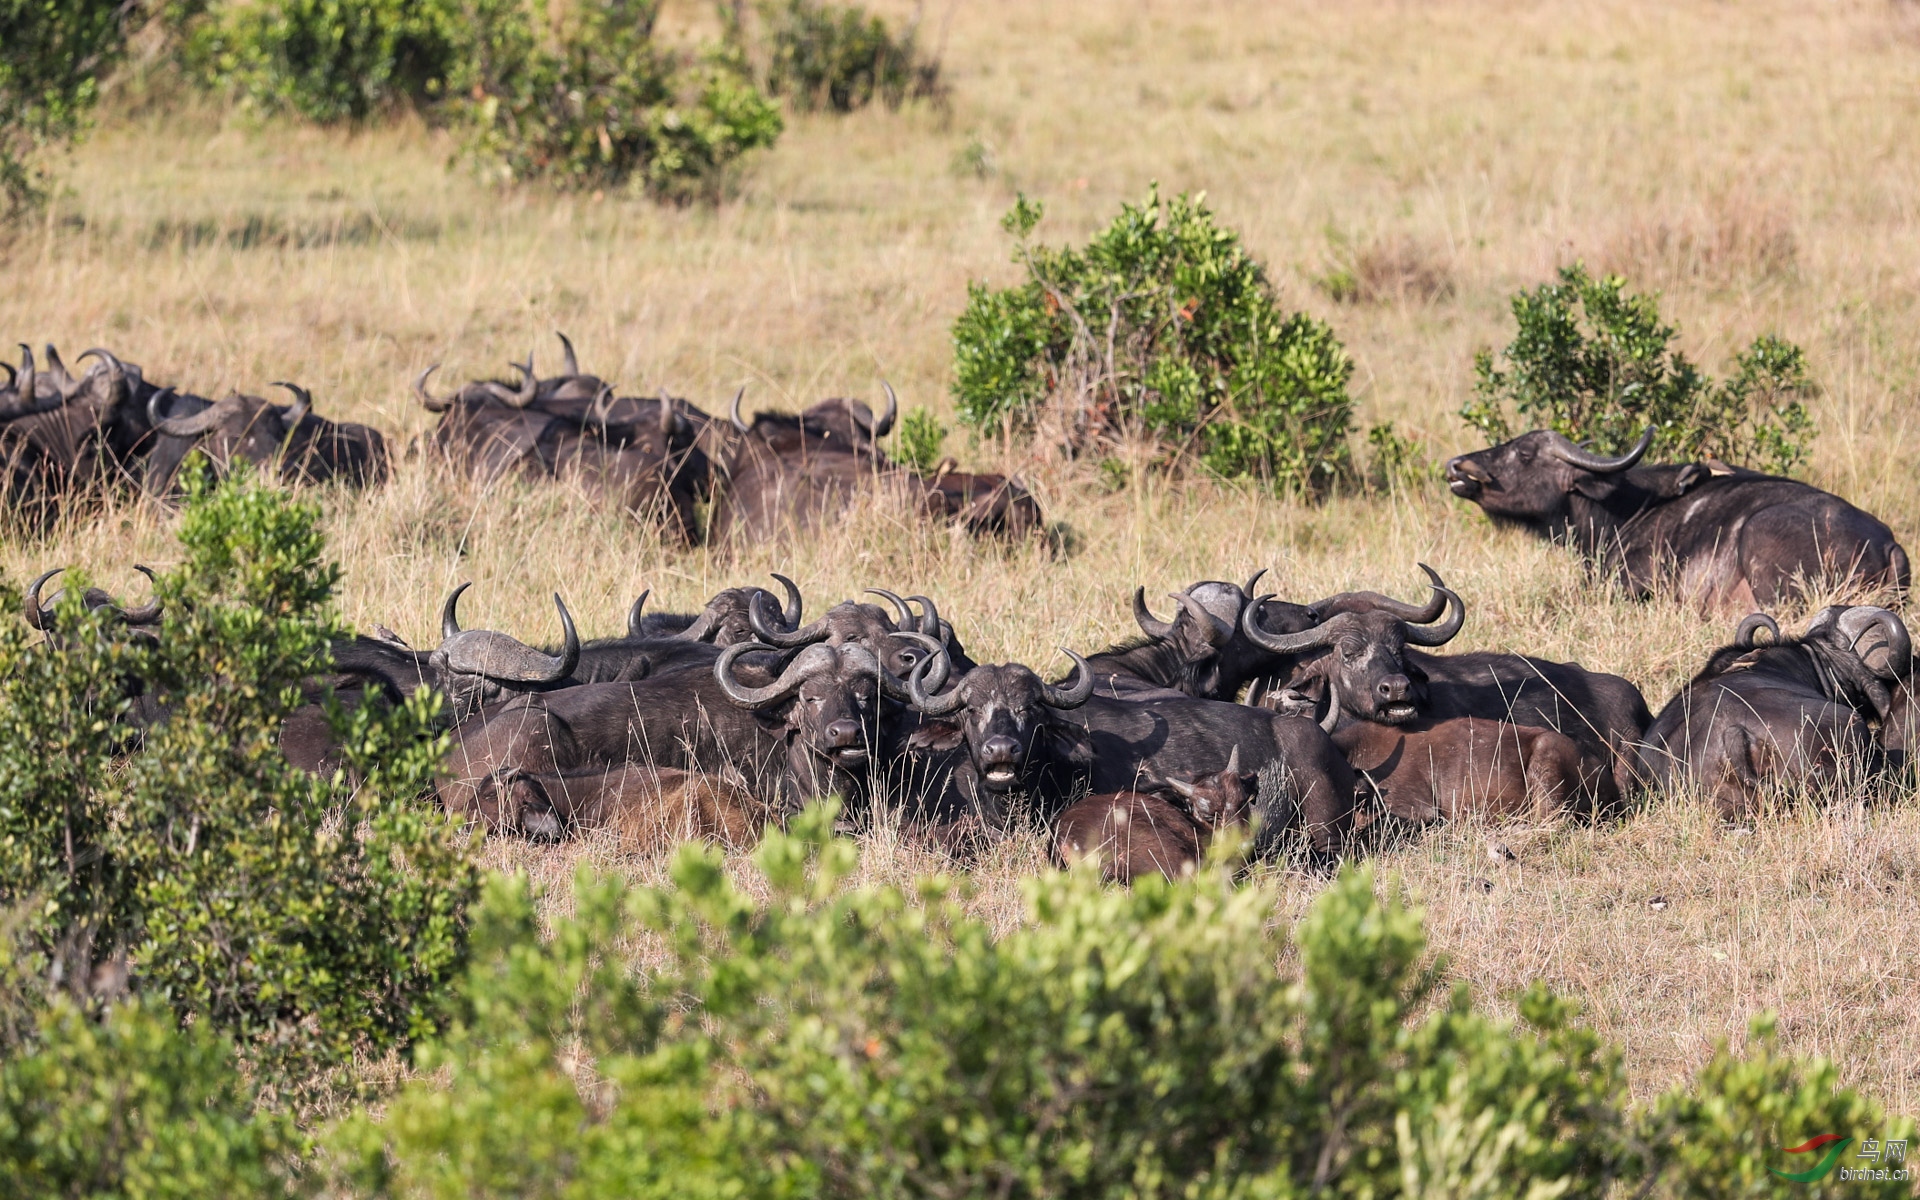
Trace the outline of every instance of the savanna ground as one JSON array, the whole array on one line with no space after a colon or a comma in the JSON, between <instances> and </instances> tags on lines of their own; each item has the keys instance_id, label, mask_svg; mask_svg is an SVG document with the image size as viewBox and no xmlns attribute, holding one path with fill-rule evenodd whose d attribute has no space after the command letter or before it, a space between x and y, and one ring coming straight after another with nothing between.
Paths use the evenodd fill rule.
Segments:
<instances>
[{"instance_id":1,"label":"savanna ground","mask_svg":"<svg viewBox=\"0 0 1920 1200\"><path fill-rule=\"evenodd\" d=\"M565 329L590 369L636 391L664 386L715 411L744 383L750 406L790 409L829 394L876 397L882 375L913 405L948 414L949 327L971 278L1012 279L1000 217L1020 190L1047 203L1041 239L1078 242L1149 185L1199 190L1267 265L1286 302L1330 319L1354 355L1360 424L1392 420L1433 460L1478 444L1457 420L1475 349L1510 337L1506 297L1575 257L1661 291L1690 356L1712 368L1761 331L1802 343L1822 388L1811 477L1884 517L1909 546L1920 544L1915 474L1920 280L1920 7L1877 0L1842 3L1352 3L934 0L925 30L943 46L949 105L795 119L718 207L674 209L609 197L493 191L450 162L451 143L420 125L332 133L109 98L103 127L68 165L69 192L3 254L0 323L6 340L109 345L157 379L208 393L302 380L326 415L371 422L405 440L430 428L406 384L428 362L445 361L441 381L498 373L531 345L551 365ZM1021 469L1064 530L1064 549L984 546L878 512L819 536L720 555L665 547L618 514L592 513L563 488L478 490L415 458L370 496L325 495L347 618L432 644L441 597L473 578L466 617L537 641L557 637L549 595L562 590L589 635L615 632L634 593L652 587L655 607L692 608L717 588L780 570L800 580L815 610L872 584L932 594L978 656L1057 668L1054 646L1097 647L1134 632L1126 595L1270 567L1275 590L1299 601L1358 586L1418 595L1416 559L1436 564L1469 600L1460 647L1522 650L1632 677L1657 709L1732 626L1671 602L1631 603L1594 584L1566 552L1497 530L1431 480L1312 507L1203 484L1107 486L1093 473L952 435L947 448L969 465ZM1382 856L1385 875L1419 898L1449 973L1502 1000L1537 977L1578 998L1625 1057L1637 1096L1668 1086L1771 1007L1791 1051L1824 1054L1895 1112L1920 1104L1920 803L1799 807L1737 829L1681 799L1603 827L1503 831L1519 862L1497 867L1476 830L1441 830ZM0 551L10 577L69 562L137 594L130 564L170 553L166 517L129 508ZM486 857L563 888L579 861L653 877L663 866L593 842L549 849L496 840ZM1012 838L973 869L977 905L1004 923L1019 919L1019 877L1046 868L1038 838ZM949 864L874 836L866 871L889 879ZM1299 915L1322 881L1288 875L1281 921ZM1317 281L1342 269L1360 294L1338 302Z\"/></svg>"}]
</instances>

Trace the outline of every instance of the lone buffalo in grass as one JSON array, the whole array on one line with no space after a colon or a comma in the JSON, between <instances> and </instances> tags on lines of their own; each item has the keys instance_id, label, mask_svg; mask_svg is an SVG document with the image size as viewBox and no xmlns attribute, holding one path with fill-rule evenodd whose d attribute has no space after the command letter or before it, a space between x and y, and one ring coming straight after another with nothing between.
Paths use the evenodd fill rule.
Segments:
<instances>
[{"instance_id":1,"label":"lone buffalo in grass","mask_svg":"<svg viewBox=\"0 0 1920 1200\"><path fill-rule=\"evenodd\" d=\"M1455 457L1447 465L1448 484L1455 495L1479 504L1492 518L1571 544L1642 597L1668 585L1705 606L1748 610L1776 605L1804 588L1906 589L1912 581L1908 556L1885 524L1838 497L1804 483L1711 462L1637 468L1655 438L1651 428L1628 453L1615 457L1588 452L1558 433L1539 429L1491 448Z\"/></svg>"}]
</instances>

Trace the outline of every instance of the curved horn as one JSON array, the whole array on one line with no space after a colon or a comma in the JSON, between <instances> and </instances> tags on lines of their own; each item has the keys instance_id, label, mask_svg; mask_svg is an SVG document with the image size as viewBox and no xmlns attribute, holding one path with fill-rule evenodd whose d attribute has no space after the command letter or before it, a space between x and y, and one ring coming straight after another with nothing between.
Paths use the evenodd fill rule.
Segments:
<instances>
[{"instance_id":1,"label":"curved horn","mask_svg":"<svg viewBox=\"0 0 1920 1200\"><path fill-rule=\"evenodd\" d=\"M1431 591L1427 601L1418 605L1396 599L1374 591L1343 592L1328 597L1308 606L1321 621L1342 612L1382 612L1408 623L1429 624L1441 617L1445 611L1447 602L1441 590L1446 586L1440 574L1425 563L1418 563L1419 568L1427 575Z\"/></svg>"},{"instance_id":2,"label":"curved horn","mask_svg":"<svg viewBox=\"0 0 1920 1200\"><path fill-rule=\"evenodd\" d=\"M703 641L714 635L719 626L720 622L714 610L714 603L710 600L709 604L698 614L692 624L678 634L680 638L693 641Z\"/></svg>"},{"instance_id":3,"label":"curved horn","mask_svg":"<svg viewBox=\"0 0 1920 1200\"><path fill-rule=\"evenodd\" d=\"M1266 601L1274 598L1273 594L1264 594L1252 600L1243 611L1240 624L1242 632L1256 645L1271 652L1283 654L1295 654L1324 646L1332 640L1333 633L1324 622L1297 634L1279 635L1270 633L1260 626L1260 611Z\"/></svg>"},{"instance_id":4,"label":"curved horn","mask_svg":"<svg viewBox=\"0 0 1920 1200\"><path fill-rule=\"evenodd\" d=\"M434 397L427 388L427 380L441 365L436 362L424 370L415 380L412 389L415 396L428 411L436 413L445 413L452 405L454 399L450 396L443 399Z\"/></svg>"},{"instance_id":5,"label":"curved horn","mask_svg":"<svg viewBox=\"0 0 1920 1200\"><path fill-rule=\"evenodd\" d=\"M778 573L770 572L770 576L781 584L786 596L786 601L783 613L783 620L789 629L798 628L803 616L803 598L800 590L791 579Z\"/></svg>"},{"instance_id":6,"label":"curved horn","mask_svg":"<svg viewBox=\"0 0 1920 1200\"><path fill-rule=\"evenodd\" d=\"M887 399L887 405L880 417L872 423L870 430L871 436L876 439L886 436L895 424L898 415L899 403L895 391L887 381L883 379L882 386Z\"/></svg>"},{"instance_id":7,"label":"curved horn","mask_svg":"<svg viewBox=\"0 0 1920 1200\"><path fill-rule=\"evenodd\" d=\"M1240 745L1236 742L1231 750L1229 760L1224 772L1238 776L1239 772Z\"/></svg>"},{"instance_id":8,"label":"curved horn","mask_svg":"<svg viewBox=\"0 0 1920 1200\"><path fill-rule=\"evenodd\" d=\"M158 390L150 395L146 409L146 413L150 430L157 428L157 422L161 419L158 414L163 406L163 402L175 397L177 393L175 387L169 386Z\"/></svg>"},{"instance_id":9,"label":"curved horn","mask_svg":"<svg viewBox=\"0 0 1920 1200\"><path fill-rule=\"evenodd\" d=\"M18 377L17 373L12 364L0 360L0 369L4 369L8 376L7 384L3 385L6 388L12 388L16 384Z\"/></svg>"},{"instance_id":10,"label":"curved horn","mask_svg":"<svg viewBox=\"0 0 1920 1200\"><path fill-rule=\"evenodd\" d=\"M450 624L457 632L444 640L436 655L444 656L449 668L457 673L479 675L502 682L537 685L555 684L572 674L578 663L582 645L570 614L557 592L553 597L562 623L564 643L560 655L548 655L507 635L490 630L458 631L452 610L465 584L450 596L447 609L443 611L443 634Z\"/></svg>"},{"instance_id":11,"label":"curved horn","mask_svg":"<svg viewBox=\"0 0 1920 1200\"><path fill-rule=\"evenodd\" d=\"M757 642L743 642L727 648L715 664L715 680L729 699L739 706L755 710L768 707L790 697L809 676L832 666L838 659L829 647L810 647L795 657L773 683L759 687L746 686L734 678L732 672L734 663L745 653L772 651L775 647Z\"/></svg>"},{"instance_id":12,"label":"curved horn","mask_svg":"<svg viewBox=\"0 0 1920 1200\"><path fill-rule=\"evenodd\" d=\"M457 605L462 594L472 586L472 581L466 581L454 588L443 604L442 619L442 641L449 640L463 632L457 618Z\"/></svg>"},{"instance_id":13,"label":"curved horn","mask_svg":"<svg viewBox=\"0 0 1920 1200\"><path fill-rule=\"evenodd\" d=\"M134 609L122 609L120 615L125 622L132 625L143 625L152 623L161 617L164 607L156 594L145 607ZM154 572L149 568L140 564L134 564L134 569L147 577L151 588L156 582Z\"/></svg>"},{"instance_id":14,"label":"curved horn","mask_svg":"<svg viewBox=\"0 0 1920 1200\"><path fill-rule=\"evenodd\" d=\"M1042 702L1055 709L1068 709L1080 707L1091 698L1095 683L1094 674L1085 658L1070 650L1061 647L1059 651L1070 658L1075 665L1076 682L1070 687L1062 687L1042 682Z\"/></svg>"},{"instance_id":15,"label":"curved horn","mask_svg":"<svg viewBox=\"0 0 1920 1200\"><path fill-rule=\"evenodd\" d=\"M24 595L24 616L30 627L43 632L51 630L53 623L53 612L51 607L42 607L40 596L44 584L52 577L62 572L66 568L62 567L43 572L30 583Z\"/></svg>"},{"instance_id":16,"label":"curved horn","mask_svg":"<svg viewBox=\"0 0 1920 1200\"><path fill-rule=\"evenodd\" d=\"M1151 639L1164 639L1171 635L1173 627L1172 622L1162 622L1151 613L1144 598L1144 587L1136 587L1133 605L1135 618L1138 625Z\"/></svg>"},{"instance_id":17,"label":"curved horn","mask_svg":"<svg viewBox=\"0 0 1920 1200\"><path fill-rule=\"evenodd\" d=\"M584 424L605 427L615 399L615 391L611 384L602 382L583 420Z\"/></svg>"},{"instance_id":18,"label":"curved horn","mask_svg":"<svg viewBox=\"0 0 1920 1200\"><path fill-rule=\"evenodd\" d=\"M557 591L553 597L563 630L563 646L552 673L548 678L526 681L547 683L556 682L572 674L578 664L581 651L581 644L574 622L560 595Z\"/></svg>"},{"instance_id":19,"label":"curved horn","mask_svg":"<svg viewBox=\"0 0 1920 1200\"><path fill-rule=\"evenodd\" d=\"M745 389L743 385L737 392L731 403L729 413L730 422L737 431L743 434L749 433L752 429L744 420L741 414L741 404Z\"/></svg>"},{"instance_id":20,"label":"curved horn","mask_svg":"<svg viewBox=\"0 0 1920 1200\"><path fill-rule=\"evenodd\" d=\"M659 420L660 432L665 436L675 435L683 431L684 421L674 400L662 392L658 399L660 413Z\"/></svg>"},{"instance_id":21,"label":"curved horn","mask_svg":"<svg viewBox=\"0 0 1920 1200\"><path fill-rule=\"evenodd\" d=\"M1886 633L1888 646L1887 677L1894 680L1906 674L1911 665L1912 653L1911 637L1904 624L1897 615L1887 609L1879 609L1876 614L1876 619Z\"/></svg>"},{"instance_id":22,"label":"curved horn","mask_svg":"<svg viewBox=\"0 0 1920 1200\"><path fill-rule=\"evenodd\" d=\"M881 588L867 588L865 593L880 596L889 601L896 611L896 629L902 631L918 631L918 621L904 599L892 591Z\"/></svg>"},{"instance_id":23,"label":"curved horn","mask_svg":"<svg viewBox=\"0 0 1920 1200\"><path fill-rule=\"evenodd\" d=\"M1231 639L1234 628L1232 624L1208 610L1191 592L1169 593L1169 597L1174 599L1205 629L1208 644L1216 647L1224 645Z\"/></svg>"},{"instance_id":24,"label":"curved horn","mask_svg":"<svg viewBox=\"0 0 1920 1200\"><path fill-rule=\"evenodd\" d=\"M1243 595L1247 597L1251 597L1258 582L1269 570L1265 567L1260 567L1246 582L1242 589Z\"/></svg>"},{"instance_id":25,"label":"curved horn","mask_svg":"<svg viewBox=\"0 0 1920 1200\"><path fill-rule=\"evenodd\" d=\"M907 598L912 603L918 603L922 610L917 627L918 631L937 638L944 638L941 619L933 601L928 596L916 594Z\"/></svg>"},{"instance_id":26,"label":"curved horn","mask_svg":"<svg viewBox=\"0 0 1920 1200\"><path fill-rule=\"evenodd\" d=\"M149 399L148 414L150 425L156 430L169 436L188 438L200 437L216 426L224 414L220 403L212 404L192 416L163 418L158 417L158 401L164 393L156 393Z\"/></svg>"},{"instance_id":27,"label":"curved horn","mask_svg":"<svg viewBox=\"0 0 1920 1200\"><path fill-rule=\"evenodd\" d=\"M925 682L928 692L937 693L944 686L951 672L951 660L946 646L939 639L916 632L904 631L886 635L914 642L924 647L939 660L935 668L928 671ZM895 699L910 701L909 695L898 695Z\"/></svg>"},{"instance_id":28,"label":"curved horn","mask_svg":"<svg viewBox=\"0 0 1920 1200\"><path fill-rule=\"evenodd\" d=\"M581 373L578 365L574 347L568 337L562 332L556 330L555 335L562 344L563 348L563 375L570 377L577 376Z\"/></svg>"},{"instance_id":29,"label":"curved horn","mask_svg":"<svg viewBox=\"0 0 1920 1200\"><path fill-rule=\"evenodd\" d=\"M1763 612L1755 612L1742 619L1737 628L1734 640L1736 645L1745 649L1755 648L1754 637L1761 629L1770 632L1773 643L1778 643L1782 637L1782 631L1777 621L1770 615Z\"/></svg>"},{"instance_id":30,"label":"curved horn","mask_svg":"<svg viewBox=\"0 0 1920 1200\"><path fill-rule=\"evenodd\" d=\"M629 638L639 638L643 636L642 624L644 607L650 595L650 589L642 591L630 607L627 618L627 629Z\"/></svg>"},{"instance_id":31,"label":"curved horn","mask_svg":"<svg viewBox=\"0 0 1920 1200\"><path fill-rule=\"evenodd\" d=\"M289 429L297 427L311 411L312 399L309 390L289 382L277 381L270 385L288 390L294 397L294 401L283 416L283 421Z\"/></svg>"},{"instance_id":32,"label":"curved horn","mask_svg":"<svg viewBox=\"0 0 1920 1200\"><path fill-rule=\"evenodd\" d=\"M111 389L117 394L125 385L126 367L112 352L100 347L92 347L83 352L76 361L83 361L90 357L97 357L106 365Z\"/></svg>"},{"instance_id":33,"label":"curved horn","mask_svg":"<svg viewBox=\"0 0 1920 1200\"><path fill-rule=\"evenodd\" d=\"M1439 623L1433 625L1407 624L1406 641L1415 646L1434 647L1446 644L1459 633L1464 624L1464 603L1457 593L1439 584L1434 584L1436 592L1444 598L1451 611L1447 617Z\"/></svg>"},{"instance_id":34,"label":"curved horn","mask_svg":"<svg viewBox=\"0 0 1920 1200\"><path fill-rule=\"evenodd\" d=\"M776 629L761 608L763 600L769 608L772 603L771 594L756 588L750 597L748 608L749 624L759 638L777 648L788 649L808 645L825 640L830 632L824 618L795 629Z\"/></svg>"},{"instance_id":35,"label":"curved horn","mask_svg":"<svg viewBox=\"0 0 1920 1200\"><path fill-rule=\"evenodd\" d=\"M1319 722L1324 731L1330 735L1336 732L1339 723L1340 711L1340 702L1337 690L1337 685L1333 675L1329 673L1326 677L1328 706L1326 715Z\"/></svg>"},{"instance_id":36,"label":"curved horn","mask_svg":"<svg viewBox=\"0 0 1920 1200\"><path fill-rule=\"evenodd\" d=\"M966 702L959 687L943 695L930 694L926 684L926 678L935 660L930 658L915 666L908 679L911 706L932 718L949 716L963 707Z\"/></svg>"},{"instance_id":37,"label":"curved horn","mask_svg":"<svg viewBox=\"0 0 1920 1200\"><path fill-rule=\"evenodd\" d=\"M1643 433L1637 443L1624 455L1617 457L1608 457L1583 450L1569 442L1563 446L1559 441L1549 442L1548 448L1551 453L1570 464L1595 473L1615 473L1631 467L1648 451L1655 437L1655 427L1649 426Z\"/></svg>"},{"instance_id":38,"label":"curved horn","mask_svg":"<svg viewBox=\"0 0 1920 1200\"><path fill-rule=\"evenodd\" d=\"M862 669L870 669L875 675L881 691L890 698L911 705L912 696L909 684L895 676L872 650L861 644L849 644L843 651L866 657L870 665ZM928 650L931 657L940 660L938 670L930 671L932 688L936 691L943 685L950 671L944 647L936 640L914 632L898 632L887 636L915 642Z\"/></svg>"},{"instance_id":39,"label":"curved horn","mask_svg":"<svg viewBox=\"0 0 1920 1200\"><path fill-rule=\"evenodd\" d=\"M1195 799L1198 793L1197 787L1192 783L1170 775L1163 777L1162 781L1182 796L1190 800Z\"/></svg>"},{"instance_id":40,"label":"curved horn","mask_svg":"<svg viewBox=\"0 0 1920 1200\"><path fill-rule=\"evenodd\" d=\"M51 377L57 388L64 395L72 388L73 380L53 343L47 343L44 348Z\"/></svg>"},{"instance_id":41,"label":"curved horn","mask_svg":"<svg viewBox=\"0 0 1920 1200\"><path fill-rule=\"evenodd\" d=\"M22 365L18 376L17 391L18 400L24 407L31 408L37 404L36 386L37 380L36 366L30 347L24 343L20 343L19 347L22 351Z\"/></svg>"},{"instance_id":42,"label":"curved horn","mask_svg":"<svg viewBox=\"0 0 1920 1200\"><path fill-rule=\"evenodd\" d=\"M525 408L536 398L538 382L533 366L534 356L530 350L528 361L524 364L509 360L509 366L523 375L523 384L505 401L512 407Z\"/></svg>"}]
</instances>

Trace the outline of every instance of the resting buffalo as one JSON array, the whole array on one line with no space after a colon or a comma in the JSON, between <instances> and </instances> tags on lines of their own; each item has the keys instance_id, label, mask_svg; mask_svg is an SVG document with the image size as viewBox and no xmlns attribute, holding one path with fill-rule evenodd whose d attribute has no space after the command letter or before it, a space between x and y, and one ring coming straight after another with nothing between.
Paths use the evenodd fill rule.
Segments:
<instances>
[{"instance_id":1,"label":"resting buffalo","mask_svg":"<svg viewBox=\"0 0 1920 1200\"><path fill-rule=\"evenodd\" d=\"M898 399L887 385L888 407L877 419L865 403L850 399L824 400L798 415L758 412L750 424L741 415L739 394L734 399L729 416L735 435L725 460L724 485L715 503L709 527L709 541L722 546L737 538L760 541L809 527L840 514L860 489L893 470L876 443L892 429L898 412Z\"/></svg>"},{"instance_id":2,"label":"resting buffalo","mask_svg":"<svg viewBox=\"0 0 1920 1200\"><path fill-rule=\"evenodd\" d=\"M1453 458L1446 466L1451 491L1480 505L1491 517L1573 545L1643 598L1669 582L1702 605L1748 609L1778 604L1804 586L1907 589L1911 581L1908 557L1886 525L1838 497L1803 483L1712 463L1635 468L1655 437L1650 428L1629 453L1614 458L1585 451L1558 433L1539 429L1492 448Z\"/></svg>"},{"instance_id":3,"label":"resting buffalo","mask_svg":"<svg viewBox=\"0 0 1920 1200\"><path fill-rule=\"evenodd\" d=\"M1756 646L1754 636L1761 628L1778 635L1778 625L1762 613L1744 620L1734 643L1714 652L1704 669L1665 707L1648 731L1642 753L1643 770L1651 784L1670 789L1692 786L1711 797L1726 818L1750 815L1777 789L1796 786L1819 792L1872 771L1879 761L1870 724L1884 721L1894 709L1894 692L1912 669L1909 633L1896 615L1882 608L1835 606L1817 613L1802 636Z\"/></svg>"},{"instance_id":4,"label":"resting buffalo","mask_svg":"<svg viewBox=\"0 0 1920 1200\"><path fill-rule=\"evenodd\" d=\"M933 695L925 685L934 664L925 664L909 677L914 706L930 717L950 721L967 756L963 774L971 774L979 791L997 797L1017 788L1033 794L1045 808L1056 810L1082 785L1099 794L1138 790L1144 780L1212 774L1236 758L1255 771L1274 761L1286 766L1292 787L1260 796L1261 825L1256 849L1267 850L1289 829L1301 827L1323 855L1337 851L1351 820L1353 774L1322 731L1311 722L1230 703L1200 700L1169 692L1139 701L1094 696L1094 676L1088 661L1069 651L1077 677L1071 687L1048 684L1019 664L977 667L961 676L949 692Z\"/></svg>"},{"instance_id":5,"label":"resting buffalo","mask_svg":"<svg viewBox=\"0 0 1920 1200\"><path fill-rule=\"evenodd\" d=\"M1369 721L1340 722L1343 713L1336 699L1322 725L1388 814L1403 821L1422 823L1473 816L1492 818L1525 817L1543 821L1563 812L1589 814L1616 809L1621 795L1606 762L1586 753L1571 739L1553 730L1473 717L1392 725Z\"/></svg>"},{"instance_id":6,"label":"resting buffalo","mask_svg":"<svg viewBox=\"0 0 1920 1200\"><path fill-rule=\"evenodd\" d=\"M1056 862L1066 866L1092 856L1107 881L1129 883L1136 877L1157 872L1171 879L1193 872L1219 830L1243 822L1257 789L1257 775L1240 773L1237 753L1222 771L1189 782L1175 777L1162 782L1188 805L1184 808L1157 793L1135 792L1090 796L1069 806L1057 819L1049 851Z\"/></svg>"},{"instance_id":7,"label":"resting buffalo","mask_svg":"<svg viewBox=\"0 0 1920 1200\"><path fill-rule=\"evenodd\" d=\"M632 763L561 775L516 774L505 777L500 786L509 794L504 807L518 814L518 829L532 836L552 840L574 831L603 830L612 834L622 851L653 853L681 841L710 838L735 849L750 846L773 815L767 806L754 798L743 776L726 766L715 772L693 772Z\"/></svg>"},{"instance_id":8,"label":"resting buffalo","mask_svg":"<svg viewBox=\"0 0 1920 1200\"><path fill-rule=\"evenodd\" d=\"M1146 636L1120 643L1088 656L1099 695L1123 699L1167 690L1200 699L1235 700L1249 684L1283 667L1287 661L1253 642L1241 629L1242 616L1264 568L1242 585L1221 581L1201 581L1171 596L1181 606L1170 621L1158 619L1147 605L1144 588L1136 588L1133 600L1134 619ZM1262 628L1295 631L1311 627L1319 618L1314 608L1263 597L1260 602Z\"/></svg>"},{"instance_id":9,"label":"resting buffalo","mask_svg":"<svg viewBox=\"0 0 1920 1200\"><path fill-rule=\"evenodd\" d=\"M784 812L817 795L864 795L875 747L881 743L881 691L905 698L907 685L887 673L865 646L813 644L786 655L756 642L725 649L711 673L686 672L629 683L592 684L521 696L486 710L456 730L450 781L441 787L449 810L478 817L496 829L518 829L525 790L511 786L522 775L559 775L632 762L710 773L729 767L739 772L758 801ZM743 655L756 656L751 670L764 684L741 676Z\"/></svg>"},{"instance_id":10,"label":"resting buffalo","mask_svg":"<svg viewBox=\"0 0 1920 1200\"><path fill-rule=\"evenodd\" d=\"M149 494L164 495L173 487L175 470L186 453L197 448L223 474L238 462L248 463L289 484L338 481L356 487L380 484L387 477L388 461L384 438L376 429L356 423L338 423L313 415L311 394L296 384L278 382L294 399L284 407L255 396L233 393L216 403L163 391L148 399L148 423L158 440L145 481Z\"/></svg>"},{"instance_id":11,"label":"resting buffalo","mask_svg":"<svg viewBox=\"0 0 1920 1200\"><path fill-rule=\"evenodd\" d=\"M1325 710L1337 692L1339 708L1355 720L1402 725L1422 717L1436 721L1467 717L1552 729L1572 739L1586 756L1608 765L1617 788L1624 794L1635 781L1635 746L1651 719L1640 691L1626 679L1528 656L1483 652L1442 656L1412 647L1441 645L1456 635L1464 622L1464 602L1426 566L1435 600L1444 602L1449 615L1436 626L1419 624L1440 614L1368 593L1365 612L1340 611L1305 631L1277 635L1259 625L1259 609L1250 605L1242 628L1250 639L1274 654L1289 656L1292 665L1283 685L1261 702L1282 712L1304 715Z\"/></svg>"},{"instance_id":12,"label":"resting buffalo","mask_svg":"<svg viewBox=\"0 0 1920 1200\"><path fill-rule=\"evenodd\" d=\"M1018 479L1003 474L960 472L956 461L950 458L943 460L929 475L916 477L926 511L959 524L975 536L997 535L1017 539L1037 534L1044 529L1044 515L1037 501Z\"/></svg>"}]
</instances>

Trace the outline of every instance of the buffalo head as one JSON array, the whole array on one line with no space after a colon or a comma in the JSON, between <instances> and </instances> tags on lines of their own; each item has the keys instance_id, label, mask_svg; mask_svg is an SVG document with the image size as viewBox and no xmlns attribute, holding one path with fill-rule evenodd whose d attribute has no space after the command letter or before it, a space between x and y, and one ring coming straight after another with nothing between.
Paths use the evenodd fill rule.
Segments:
<instances>
[{"instance_id":1,"label":"buffalo head","mask_svg":"<svg viewBox=\"0 0 1920 1200\"><path fill-rule=\"evenodd\" d=\"M1048 722L1050 709L1075 709L1092 696L1094 675L1086 660L1072 651L1062 650L1076 665L1072 687L1048 684L1029 668L1021 664L979 665L964 674L953 689L943 694L931 694L926 682L935 664L924 663L908 680L913 706L930 717L952 719L962 731L973 768L987 791L1006 792L1017 786L1027 766L1035 744Z\"/></svg>"},{"instance_id":2,"label":"buffalo head","mask_svg":"<svg viewBox=\"0 0 1920 1200\"><path fill-rule=\"evenodd\" d=\"M1531 525L1564 521L1570 514L1571 499L1576 495L1602 502L1617 488L1621 474L1636 464L1652 444L1655 431L1650 427L1630 451L1617 457L1596 454L1583 449L1558 432L1535 430L1496 446L1450 459L1445 470L1451 492L1479 504L1492 517Z\"/></svg>"},{"instance_id":3,"label":"buffalo head","mask_svg":"<svg viewBox=\"0 0 1920 1200\"><path fill-rule=\"evenodd\" d=\"M744 654L775 651L779 648L761 642L746 642L727 647L715 665L716 680L727 697L739 706L785 721L800 748L843 771L856 771L867 764L879 739L880 694L906 697L908 685L889 673L865 645L813 643L795 653L770 683L755 686L740 680L735 665Z\"/></svg>"},{"instance_id":4,"label":"buffalo head","mask_svg":"<svg viewBox=\"0 0 1920 1200\"><path fill-rule=\"evenodd\" d=\"M453 708L456 724L482 707L512 694L549 689L570 678L579 662L581 643L570 614L558 594L553 597L563 628L563 648L559 655L550 655L493 630L462 630L457 617L458 598L472 585L464 582L451 592L442 609L442 644L429 656L429 662Z\"/></svg>"}]
</instances>

